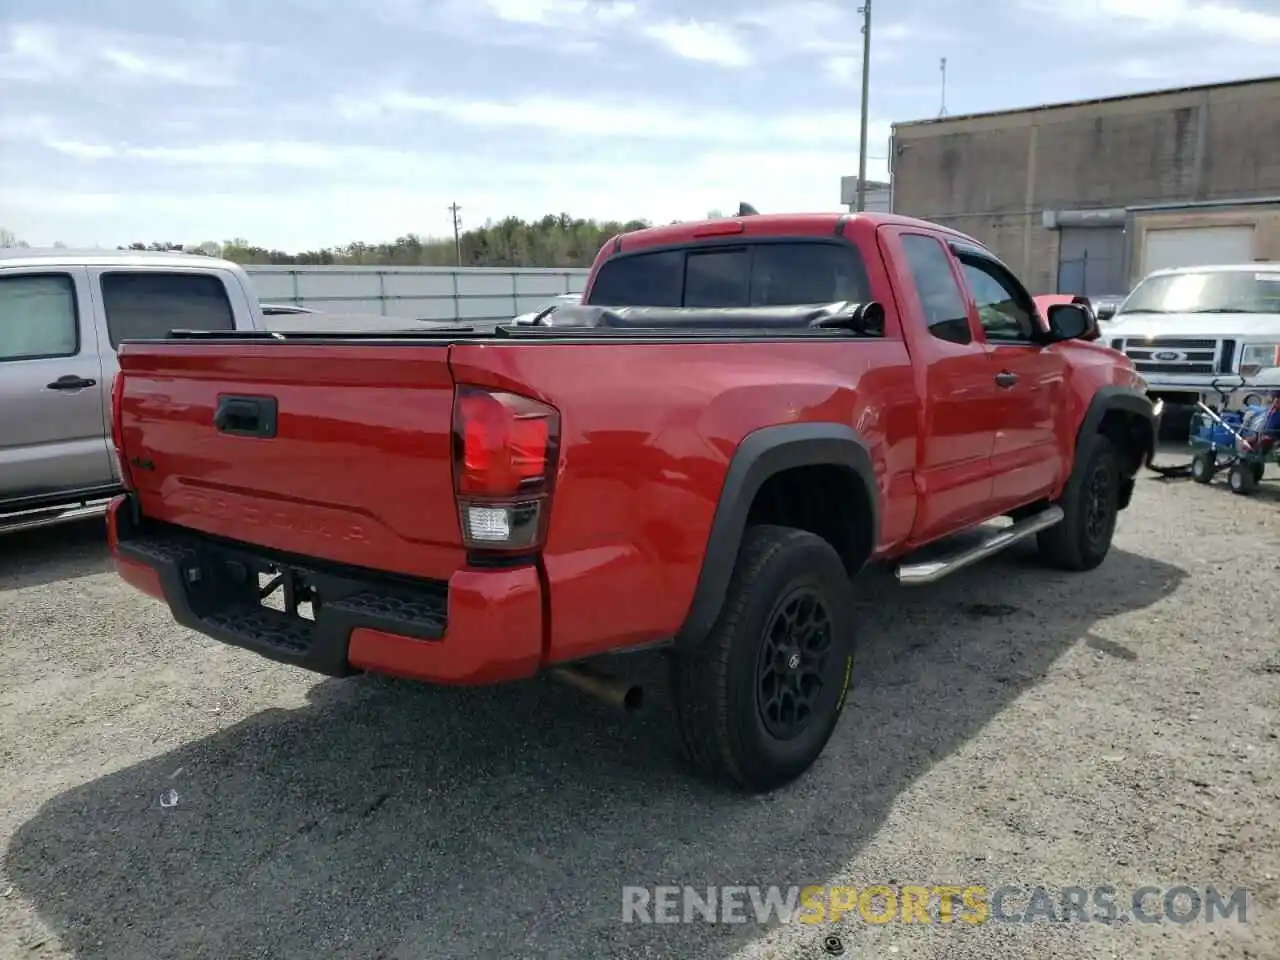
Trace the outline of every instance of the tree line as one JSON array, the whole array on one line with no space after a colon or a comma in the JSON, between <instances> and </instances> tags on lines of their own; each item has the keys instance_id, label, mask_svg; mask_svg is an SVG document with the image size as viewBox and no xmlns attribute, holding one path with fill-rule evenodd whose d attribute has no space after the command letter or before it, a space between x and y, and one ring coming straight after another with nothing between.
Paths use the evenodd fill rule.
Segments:
<instances>
[{"instance_id":1,"label":"tree line","mask_svg":"<svg viewBox=\"0 0 1280 960\"><path fill-rule=\"evenodd\" d=\"M243 264L358 265L508 267L588 267L602 245L616 234L652 225L640 219L623 222L576 218L564 213L530 221L511 216L460 232L458 238L432 238L408 233L391 242L376 243L354 242L342 246L292 253L256 245L243 238L194 244L167 242L136 242L117 249L188 252L224 258ZM0 230L0 246L25 246L11 232Z\"/></svg>"}]
</instances>

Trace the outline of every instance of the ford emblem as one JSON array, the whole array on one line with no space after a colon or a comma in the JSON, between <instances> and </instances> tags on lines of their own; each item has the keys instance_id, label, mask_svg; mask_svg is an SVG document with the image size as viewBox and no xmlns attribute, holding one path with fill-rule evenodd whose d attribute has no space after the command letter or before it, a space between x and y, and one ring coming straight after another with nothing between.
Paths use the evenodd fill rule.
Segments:
<instances>
[{"instance_id":1,"label":"ford emblem","mask_svg":"<svg viewBox=\"0 0 1280 960\"><path fill-rule=\"evenodd\" d=\"M1185 356L1182 352L1174 351L1161 351L1151 354L1154 360L1162 362L1179 361L1185 360Z\"/></svg>"}]
</instances>

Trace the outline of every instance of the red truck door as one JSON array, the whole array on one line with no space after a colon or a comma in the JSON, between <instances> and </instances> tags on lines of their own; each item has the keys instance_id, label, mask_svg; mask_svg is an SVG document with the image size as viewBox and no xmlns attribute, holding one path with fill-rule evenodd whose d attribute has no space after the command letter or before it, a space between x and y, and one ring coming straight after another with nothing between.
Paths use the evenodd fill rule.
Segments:
<instances>
[{"instance_id":1,"label":"red truck door","mask_svg":"<svg viewBox=\"0 0 1280 960\"><path fill-rule=\"evenodd\" d=\"M904 227L884 226L880 230L902 319L902 327L916 372L916 385L922 404L916 474L918 506L911 542L925 542L987 517L991 501L993 449L998 399L987 353L961 285L956 264L938 237Z\"/></svg>"},{"instance_id":2,"label":"red truck door","mask_svg":"<svg viewBox=\"0 0 1280 960\"><path fill-rule=\"evenodd\" d=\"M991 493L994 507L1005 510L1050 494L1066 466L1055 427L1064 403L1066 363L1060 350L1032 340L1038 321L1033 298L1008 270L980 249L952 245L986 345L989 368L999 396L992 454L993 485Z\"/></svg>"}]
</instances>

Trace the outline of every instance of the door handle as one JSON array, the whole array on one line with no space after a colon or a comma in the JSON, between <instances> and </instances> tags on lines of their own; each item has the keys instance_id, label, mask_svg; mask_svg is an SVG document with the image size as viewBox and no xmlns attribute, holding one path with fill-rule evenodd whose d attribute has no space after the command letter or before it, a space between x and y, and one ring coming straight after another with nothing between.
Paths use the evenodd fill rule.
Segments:
<instances>
[{"instance_id":1,"label":"door handle","mask_svg":"<svg viewBox=\"0 0 1280 960\"><path fill-rule=\"evenodd\" d=\"M235 435L268 438L276 436L277 400L272 397L220 396L218 400L213 422L219 432Z\"/></svg>"},{"instance_id":2,"label":"door handle","mask_svg":"<svg viewBox=\"0 0 1280 960\"><path fill-rule=\"evenodd\" d=\"M1005 389L1013 387L1018 381L1018 376L1012 372L1006 371L1002 371L995 376L995 381L998 387Z\"/></svg>"},{"instance_id":3,"label":"door handle","mask_svg":"<svg viewBox=\"0 0 1280 960\"><path fill-rule=\"evenodd\" d=\"M74 375L66 375L46 385L48 389L62 391L78 390L95 386L97 381L93 379L82 378Z\"/></svg>"}]
</instances>

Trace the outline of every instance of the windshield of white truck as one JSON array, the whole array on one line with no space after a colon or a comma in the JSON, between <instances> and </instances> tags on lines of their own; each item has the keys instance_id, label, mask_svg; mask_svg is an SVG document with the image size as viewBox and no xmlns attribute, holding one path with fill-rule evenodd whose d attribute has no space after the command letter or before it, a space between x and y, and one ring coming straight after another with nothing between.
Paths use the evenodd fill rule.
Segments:
<instances>
[{"instance_id":1,"label":"windshield of white truck","mask_svg":"<svg viewBox=\"0 0 1280 960\"><path fill-rule=\"evenodd\" d=\"M1143 313L1189 313L1210 314L1217 313L1280 314L1280 271L1220 271L1205 270L1148 277L1138 285L1122 305L1116 316Z\"/></svg>"}]
</instances>

